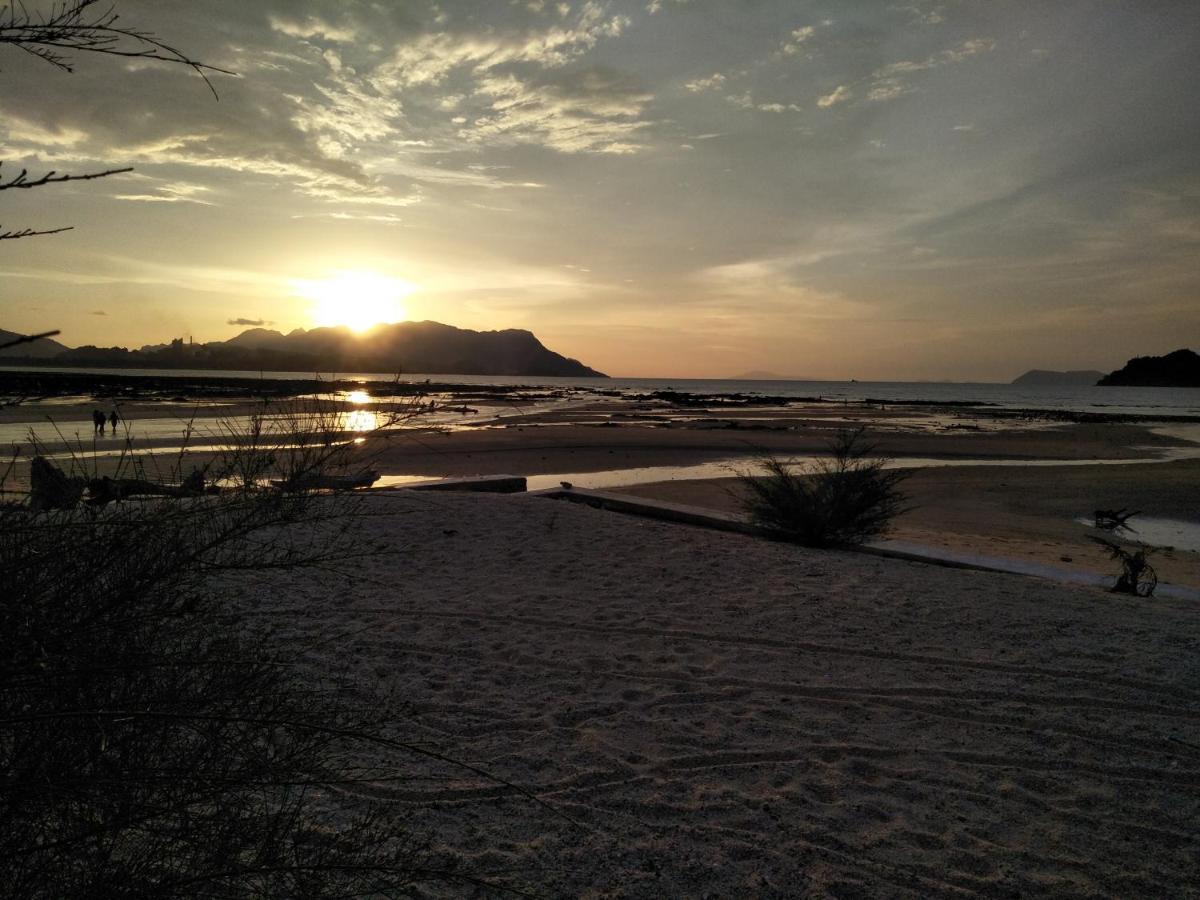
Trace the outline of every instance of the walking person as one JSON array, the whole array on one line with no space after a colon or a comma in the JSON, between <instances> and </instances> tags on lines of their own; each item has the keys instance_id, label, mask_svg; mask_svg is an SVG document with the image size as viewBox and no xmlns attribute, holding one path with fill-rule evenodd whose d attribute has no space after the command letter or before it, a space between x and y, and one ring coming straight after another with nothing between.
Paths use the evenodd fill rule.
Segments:
<instances>
[{"instance_id":1,"label":"walking person","mask_svg":"<svg viewBox=\"0 0 1200 900\"><path fill-rule=\"evenodd\" d=\"M110 413L109 420L112 435L116 437L117 431L118 420L118 415L115 409Z\"/></svg>"},{"instance_id":2,"label":"walking person","mask_svg":"<svg viewBox=\"0 0 1200 900\"><path fill-rule=\"evenodd\" d=\"M99 409L94 410L92 415L94 430L94 434L103 434L105 420L105 416Z\"/></svg>"}]
</instances>

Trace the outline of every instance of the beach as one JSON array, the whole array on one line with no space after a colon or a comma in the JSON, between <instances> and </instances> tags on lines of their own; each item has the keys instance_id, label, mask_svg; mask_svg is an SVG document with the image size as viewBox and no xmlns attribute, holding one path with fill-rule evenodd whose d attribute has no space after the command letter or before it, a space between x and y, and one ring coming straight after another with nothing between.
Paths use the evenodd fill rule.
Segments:
<instances>
[{"instance_id":1,"label":"beach","mask_svg":"<svg viewBox=\"0 0 1200 900\"><path fill-rule=\"evenodd\" d=\"M1157 544L1151 558L1163 583L1158 596L1139 599L1069 582L1074 575L1114 581L1118 571L1093 536L1138 545L1139 532L1102 533L1089 526L1097 508L1138 512L1130 522L1199 524L1200 434L1190 417L748 397L626 396L520 391L485 402L474 386L436 398L454 417L435 421L420 412L396 428L346 428L358 416L384 417L392 399L343 393L271 434L281 449L321 424L307 439L344 444L352 467L369 467L381 476L349 523L293 524L306 545L320 545L322 528L344 529L365 554L345 570L266 571L249 580L224 575L213 587L244 611L255 642L291 661L300 688L344 690L383 720L386 736L422 751L376 758L365 745L346 765L372 776L323 789L322 807L336 823L377 799L400 808L411 838L444 874L419 890L432 898L490 893L476 882L548 897L1200 897L1200 631L1200 547ZM904 509L885 538L934 558L1035 566L1041 578L797 545L608 511L589 487L643 502L683 504L705 515L743 514L739 474L752 474L765 454L811 466L841 431L856 428L890 464L907 468ZM156 398L122 402L125 437L92 440L83 462L102 473L145 440L147 453L200 467L222 454L216 423L255 413L253 398ZM525 477L531 492L503 495L404 491L412 480L504 474ZM30 427L48 415L87 413L92 397L8 407L0 424ZM188 402L197 443L184 450L168 430L172 403Z\"/></svg>"},{"instance_id":2,"label":"beach","mask_svg":"<svg viewBox=\"0 0 1200 900\"><path fill-rule=\"evenodd\" d=\"M0 408L0 425L14 442L36 427L54 461L104 474L132 464L151 472L206 466L258 414L266 416L277 443L289 444L294 430L314 421L353 445L353 465L380 473L379 487L432 478L508 475L525 476L531 489L553 488L564 482L724 512L740 512L742 495L736 475L756 472L763 455L808 462L824 453L839 430L864 428L865 440L912 473L904 487L908 500L889 537L937 553L1006 559L1094 577L1113 575L1113 564L1091 538L1111 536L1086 527L1097 509L1125 510L1179 525L1189 533L1150 541L1157 548L1153 560L1163 581L1200 590L1200 419L1186 406L1152 415L1112 413L1107 407L1026 409L976 402L853 402L732 393L689 394L672 391L623 393L568 386L336 383L326 395L312 395L312 382L270 382L276 392L301 392L268 402L245 395L253 380L163 377L157 380L114 375L109 390L124 398L65 396ZM67 438L98 402L119 405L122 425L118 436ZM28 445L9 476L17 490L27 482ZM1136 529L1114 535L1128 543L1142 541Z\"/></svg>"},{"instance_id":3,"label":"beach","mask_svg":"<svg viewBox=\"0 0 1200 900\"><path fill-rule=\"evenodd\" d=\"M537 496L437 495L398 491L368 498L362 540L388 547L345 579L329 573L277 574L244 598L273 640L304 651L306 676L319 681L345 666L364 690L385 693L396 706L396 735L480 767L535 794L549 809L495 781L421 758L379 783L355 790L402 805L414 832L460 857L465 870L546 897L718 897L1197 896L1200 798L1200 661L1195 603L1131 598L1041 580L824 551L625 516ZM467 893L458 885L431 888L430 895Z\"/></svg>"}]
</instances>

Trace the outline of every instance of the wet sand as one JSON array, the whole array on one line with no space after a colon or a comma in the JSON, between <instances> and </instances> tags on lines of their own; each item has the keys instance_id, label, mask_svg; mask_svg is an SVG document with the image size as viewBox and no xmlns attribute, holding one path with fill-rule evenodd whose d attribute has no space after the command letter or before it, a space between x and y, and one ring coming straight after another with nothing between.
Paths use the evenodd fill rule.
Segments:
<instances>
[{"instance_id":1,"label":"wet sand","mask_svg":"<svg viewBox=\"0 0 1200 900\"><path fill-rule=\"evenodd\" d=\"M1156 431L1150 423L1066 423L1020 420L986 421L954 414L939 416L924 410L882 412L859 408L822 407L757 410L753 418L691 412L677 419L670 410L637 416L611 403L520 418L506 418L502 424L443 433L402 435L376 446L377 464L383 473L456 476L472 474L537 474L654 466L676 466L733 458L752 459L767 452L783 457L824 452L836 430L863 425L882 455L915 457L1078 460L1147 459L1189 444Z\"/></svg>"}]
</instances>

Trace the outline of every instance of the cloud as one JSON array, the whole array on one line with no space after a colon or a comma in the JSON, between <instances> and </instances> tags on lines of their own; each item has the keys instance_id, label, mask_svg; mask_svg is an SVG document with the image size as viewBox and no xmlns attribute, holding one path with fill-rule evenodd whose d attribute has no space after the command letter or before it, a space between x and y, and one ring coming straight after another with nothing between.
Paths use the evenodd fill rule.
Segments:
<instances>
[{"instance_id":1,"label":"cloud","mask_svg":"<svg viewBox=\"0 0 1200 900\"><path fill-rule=\"evenodd\" d=\"M272 325L275 323L259 318L255 319L244 317L233 318L228 319L226 324L233 326L261 327Z\"/></svg>"},{"instance_id":2,"label":"cloud","mask_svg":"<svg viewBox=\"0 0 1200 900\"><path fill-rule=\"evenodd\" d=\"M953 48L944 50L917 61L905 60L889 64L876 70L870 77L866 96L869 101L882 102L898 98L916 90L907 79L912 75L949 65L957 65L973 57L992 51L996 42L989 39L975 38L966 41Z\"/></svg>"},{"instance_id":3,"label":"cloud","mask_svg":"<svg viewBox=\"0 0 1200 900\"><path fill-rule=\"evenodd\" d=\"M785 104L777 102L769 102L761 103L756 101L750 92L746 91L740 94L726 95L727 102L741 109L754 110L771 113L782 113L788 111L800 111L800 107L794 104Z\"/></svg>"},{"instance_id":4,"label":"cloud","mask_svg":"<svg viewBox=\"0 0 1200 900\"><path fill-rule=\"evenodd\" d=\"M196 184L183 182L162 183L152 188L152 193L130 194L120 194L114 195L114 199L125 201L169 203L190 203L208 206L214 205L210 200L202 199L199 195L209 192L211 188ZM152 181L158 180L142 176L143 180Z\"/></svg>"},{"instance_id":5,"label":"cloud","mask_svg":"<svg viewBox=\"0 0 1200 900\"><path fill-rule=\"evenodd\" d=\"M646 6L647 12L652 15L656 14L664 8L664 2L672 2L679 7L686 4L691 0L650 0Z\"/></svg>"},{"instance_id":6,"label":"cloud","mask_svg":"<svg viewBox=\"0 0 1200 900\"><path fill-rule=\"evenodd\" d=\"M898 6L898 10L911 13L913 23L924 25L935 25L945 23L945 5L940 3L931 5L927 9L916 3L910 5Z\"/></svg>"},{"instance_id":7,"label":"cloud","mask_svg":"<svg viewBox=\"0 0 1200 900\"><path fill-rule=\"evenodd\" d=\"M815 27L810 25L795 29L790 33L789 37L783 44L781 48L782 52L787 55L793 55L799 52L800 45L812 38L816 31Z\"/></svg>"},{"instance_id":8,"label":"cloud","mask_svg":"<svg viewBox=\"0 0 1200 900\"><path fill-rule=\"evenodd\" d=\"M839 85L835 90L830 93L819 98L817 102L818 107L823 108L828 108L851 98L852 94L851 90L845 85Z\"/></svg>"},{"instance_id":9,"label":"cloud","mask_svg":"<svg viewBox=\"0 0 1200 900\"><path fill-rule=\"evenodd\" d=\"M320 38L327 41L339 43L350 43L356 41L360 35L352 28L332 25L320 17L311 16L301 20L271 15L268 20L273 30L288 36L304 39Z\"/></svg>"},{"instance_id":10,"label":"cloud","mask_svg":"<svg viewBox=\"0 0 1200 900\"><path fill-rule=\"evenodd\" d=\"M477 93L490 100L490 110L460 132L464 137L475 143L515 143L534 144L565 153L634 153L643 148L637 135L648 124L639 118L645 106L653 97L612 70L595 68L573 74L556 82L529 84L514 75L494 76L481 80Z\"/></svg>"},{"instance_id":11,"label":"cloud","mask_svg":"<svg viewBox=\"0 0 1200 900\"><path fill-rule=\"evenodd\" d=\"M68 148L76 146L86 140L88 136L87 132L64 124L47 125L16 116L9 116L4 123L7 133L7 140L14 144L58 148Z\"/></svg>"},{"instance_id":12,"label":"cloud","mask_svg":"<svg viewBox=\"0 0 1200 900\"><path fill-rule=\"evenodd\" d=\"M337 212L325 212L310 214L294 214L291 219L329 219L339 221L370 222L392 225L399 225L405 221L402 217L387 213L380 214L356 213L336 211Z\"/></svg>"},{"instance_id":13,"label":"cloud","mask_svg":"<svg viewBox=\"0 0 1200 900\"><path fill-rule=\"evenodd\" d=\"M706 77L696 79L689 81L684 84L685 89L691 92L700 92L722 88L726 80L726 76L718 72Z\"/></svg>"},{"instance_id":14,"label":"cloud","mask_svg":"<svg viewBox=\"0 0 1200 900\"><path fill-rule=\"evenodd\" d=\"M538 30L521 31L515 30L502 34L487 32L474 33L428 32L398 46L389 61L378 67L371 78L383 93L390 93L402 88L441 83L454 70L468 68L478 77L500 66L527 62L545 68L561 67L575 60L594 47L602 38L619 36L630 23L630 18L622 15L607 16L604 6L594 0L588 0L581 8L572 27L556 25Z\"/></svg>"}]
</instances>

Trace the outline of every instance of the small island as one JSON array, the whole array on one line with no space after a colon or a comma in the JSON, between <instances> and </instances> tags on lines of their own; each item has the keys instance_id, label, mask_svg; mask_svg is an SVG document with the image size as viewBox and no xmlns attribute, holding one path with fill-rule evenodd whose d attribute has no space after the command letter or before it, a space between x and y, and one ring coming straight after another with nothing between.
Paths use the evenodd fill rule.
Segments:
<instances>
[{"instance_id":1,"label":"small island","mask_svg":"<svg viewBox=\"0 0 1200 900\"><path fill-rule=\"evenodd\" d=\"M1149 356L1137 357L1129 360L1123 368L1103 377L1098 383L1103 386L1180 387L1200 387L1200 355L1189 349L1180 349L1161 357Z\"/></svg>"},{"instance_id":2,"label":"small island","mask_svg":"<svg viewBox=\"0 0 1200 900\"><path fill-rule=\"evenodd\" d=\"M1034 369L1023 374L1012 381L1012 385L1033 386L1094 386L1104 377L1104 372L1093 370L1081 370L1057 371Z\"/></svg>"}]
</instances>

